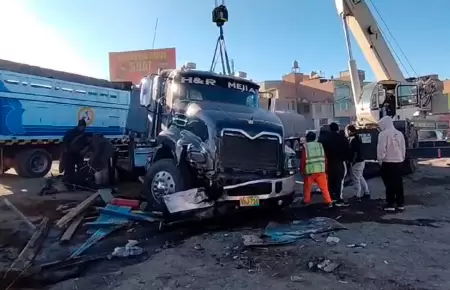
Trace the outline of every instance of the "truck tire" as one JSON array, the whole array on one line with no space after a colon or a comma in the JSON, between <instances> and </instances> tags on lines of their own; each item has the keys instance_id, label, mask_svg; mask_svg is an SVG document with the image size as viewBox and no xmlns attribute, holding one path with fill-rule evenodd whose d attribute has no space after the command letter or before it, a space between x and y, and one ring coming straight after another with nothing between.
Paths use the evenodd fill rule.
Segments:
<instances>
[{"instance_id":1,"label":"truck tire","mask_svg":"<svg viewBox=\"0 0 450 290\"><path fill-rule=\"evenodd\" d=\"M417 160L415 159L405 159L405 161L403 163L403 171L405 175L407 175L411 174L415 172L417 167Z\"/></svg>"},{"instance_id":2,"label":"truck tire","mask_svg":"<svg viewBox=\"0 0 450 290\"><path fill-rule=\"evenodd\" d=\"M187 188L188 182L187 181L173 159L160 159L151 165L144 178L144 194L146 198L150 209L167 213L167 209L163 201L163 196L169 194L188 189Z\"/></svg>"},{"instance_id":3,"label":"truck tire","mask_svg":"<svg viewBox=\"0 0 450 290\"><path fill-rule=\"evenodd\" d=\"M25 178L39 178L43 177L48 174L51 169L52 163L52 157L49 152L43 149L32 149L20 152L16 157L16 160L14 168L19 176Z\"/></svg>"}]
</instances>

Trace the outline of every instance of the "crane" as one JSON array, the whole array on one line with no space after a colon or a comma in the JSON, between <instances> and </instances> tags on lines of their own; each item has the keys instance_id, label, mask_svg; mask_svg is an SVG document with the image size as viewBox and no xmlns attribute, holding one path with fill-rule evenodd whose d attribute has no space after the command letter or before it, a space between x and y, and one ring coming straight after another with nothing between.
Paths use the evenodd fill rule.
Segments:
<instances>
[{"instance_id":1,"label":"crane","mask_svg":"<svg viewBox=\"0 0 450 290\"><path fill-rule=\"evenodd\" d=\"M406 80L391 51L385 39L377 22L365 0L335 0L337 10L342 19L349 61L349 68L358 125L365 126L376 123L380 118L386 115L390 116L396 120L409 120L417 116L424 116L432 110L432 99L440 96L434 96L435 90L433 83L427 82L412 83ZM354 59L349 34L350 30L374 73L377 81L362 87L358 75L356 64ZM434 88L430 90L426 86Z\"/></svg>"}]
</instances>

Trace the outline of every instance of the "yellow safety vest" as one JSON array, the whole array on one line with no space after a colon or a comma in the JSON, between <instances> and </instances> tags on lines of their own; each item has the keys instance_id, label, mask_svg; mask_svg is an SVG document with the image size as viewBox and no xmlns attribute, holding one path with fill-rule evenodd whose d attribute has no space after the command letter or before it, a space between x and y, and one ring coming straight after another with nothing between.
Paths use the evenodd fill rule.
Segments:
<instances>
[{"instance_id":1,"label":"yellow safety vest","mask_svg":"<svg viewBox=\"0 0 450 290\"><path fill-rule=\"evenodd\" d=\"M304 148L306 157L305 164L306 164L305 168L306 174L320 173L324 173L325 171L325 155L324 150L322 144L319 143L314 141L315 142L308 142L304 144Z\"/></svg>"}]
</instances>

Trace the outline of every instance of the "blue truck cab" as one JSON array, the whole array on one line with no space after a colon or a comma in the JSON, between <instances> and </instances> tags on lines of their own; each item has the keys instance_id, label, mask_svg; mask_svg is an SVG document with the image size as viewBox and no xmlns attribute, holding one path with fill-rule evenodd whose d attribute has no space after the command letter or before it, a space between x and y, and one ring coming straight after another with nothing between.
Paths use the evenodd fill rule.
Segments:
<instances>
[{"instance_id":1,"label":"blue truck cab","mask_svg":"<svg viewBox=\"0 0 450 290\"><path fill-rule=\"evenodd\" d=\"M76 125L79 119L84 118L87 124L86 132L100 133L116 144L128 143L126 125L130 103L132 83L114 83L104 80L6 61L0 59L0 174L13 167L21 177L43 177L50 171L53 160L58 160L60 156L62 139L65 133Z\"/></svg>"}]
</instances>

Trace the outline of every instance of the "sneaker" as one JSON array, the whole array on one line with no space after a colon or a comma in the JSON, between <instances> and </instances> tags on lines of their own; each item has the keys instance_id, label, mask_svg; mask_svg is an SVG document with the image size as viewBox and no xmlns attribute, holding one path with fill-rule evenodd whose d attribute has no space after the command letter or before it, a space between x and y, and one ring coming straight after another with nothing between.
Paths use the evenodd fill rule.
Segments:
<instances>
[{"instance_id":1,"label":"sneaker","mask_svg":"<svg viewBox=\"0 0 450 290\"><path fill-rule=\"evenodd\" d=\"M330 204L325 204L324 208L325 206L325 209L335 208L334 207L333 203L328 203Z\"/></svg>"},{"instance_id":2,"label":"sneaker","mask_svg":"<svg viewBox=\"0 0 450 290\"><path fill-rule=\"evenodd\" d=\"M370 194L368 193L364 193L362 197L363 200L370 200L371 198Z\"/></svg>"},{"instance_id":3,"label":"sneaker","mask_svg":"<svg viewBox=\"0 0 450 290\"><path fill-rule=\"evenodd\" d=\"M397 209L399 211L404 211L405 209L405 207L403 206L398 206Z\"/></svg>"},{"instance_id":4,"label":"sneaker","mask_svg":"<svg viewBox=\"0 0 450 290\"><path fill-rule=\"evenodd\" d=\"M397 209L392 206L386 206L382 208L384 209L382 210L389 212L395 212L396 210Z\"/></svg>"}]
</instances>

